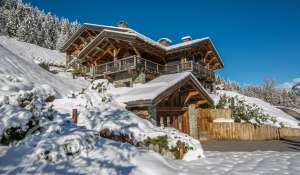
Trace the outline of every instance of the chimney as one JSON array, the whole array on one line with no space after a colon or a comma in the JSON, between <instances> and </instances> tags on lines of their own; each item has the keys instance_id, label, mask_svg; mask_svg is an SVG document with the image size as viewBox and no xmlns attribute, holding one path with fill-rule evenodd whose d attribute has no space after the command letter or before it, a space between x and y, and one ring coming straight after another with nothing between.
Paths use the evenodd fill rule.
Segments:
<instances>
[{"instance_id":1,"label":"chimney","mask_svg":"<svg viewBox=\"0 0 300 175\"><path fill-rule=\"evenodd\" d=\"M173 43L172 42L170 39L166 38L162 38L158 40L159 44L163 45L164 46L169 46Z\"/></svg>"},{"instance_id":2,"label":"chimney","mask_svg":"<svg viewBox=\"0 0 300 175\"><path fill-rule=\"evenodd\" d=\"M182 42L187 42L192 40L192 37L190 36L185 36L181 38Z\"/></svg>"},{"instance_id":3,"label":"chimney","mask_svg":"<svg viewBox=\"0 0 300 175\"><path fill-rule=\"evenodd\" d=\"M122 20L117 23L117 27L128 28L128 23L126 21Z\"/></svg>"}]
</instances>

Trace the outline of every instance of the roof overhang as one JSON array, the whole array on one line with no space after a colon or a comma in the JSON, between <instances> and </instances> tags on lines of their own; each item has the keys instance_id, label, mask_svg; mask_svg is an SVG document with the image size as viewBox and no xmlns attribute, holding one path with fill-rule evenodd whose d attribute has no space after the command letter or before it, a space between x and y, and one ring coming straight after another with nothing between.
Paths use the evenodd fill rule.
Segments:
<instances>
[{"instance_id":1,"label":"roof overhang","mask_svg":"<svg viewBox=\"0 0 300 175\"><path fill-rule=\"evenodd\" d=\"M161 101L169 96L174 93L180 88L184 86L187 82L191 81L193 84L195 88L204 99L207 100L208 105L210 106L214 106L214 102L213 100L205 89L193 74L189 73L185 78L179 81L173 85L166 89L162 92L158 94L155 98L151 99L145 99L132 101L124 102L129 108L134 107L148 107L155 106L161 102Z\"/></svg>"}]
</instances>

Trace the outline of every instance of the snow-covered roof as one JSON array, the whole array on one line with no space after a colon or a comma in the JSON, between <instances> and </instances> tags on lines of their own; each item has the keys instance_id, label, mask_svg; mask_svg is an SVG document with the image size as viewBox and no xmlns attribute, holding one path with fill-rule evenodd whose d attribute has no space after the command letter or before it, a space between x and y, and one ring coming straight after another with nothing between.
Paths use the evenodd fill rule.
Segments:
<instances>
[{"instance_id":1,"label":"snow-covered roof","mask_svg":"<svg viewBox=\"0 0 300 175\"><path fill-rule=\"evenodd\" d=\"M92 30L96 30L100 32L94 39L80 52L85 53L84 49L89 49L89 47L95 44L105 37L102 32L104 31L107 33L112 34L111 37L114 34L120 34L124 36L134 36L134 37L139 39L152 46L153 46L162 51L162 53L168 54L169 53L177 50L178 49L186 48L191 46L197 44L207 41L211 44L212 47L215 52L222 68L224 65L221 59L210 38L206 37L189 41L172 45L168 46L165 46L154 40L130 28L116 27L114 26L100 25L88 23L84 23L81 28L74 34L72 36L64 45L60 50L65 51L80 34L84 31L88 29ZM171 41L170 43L172 42L170 39L164 38ZM79 57L82 55L81 53Z\"/></svg>"},{"instance_id":2,"label":"snow-covered roof","mask_svg":"<svg viewBox=\"0 0 300 175\"><path fill-rule=\"evenodd\" d=\"M173 74L163 75L147 83L130 88L128 88L125 91L123 87L121 92L117 89L119 88L114 89L111 93L115 94L120 93L117 98L117 102L125 103L129 106L144 105L150 105L154 103L158 103L160 101L156 101L156 98L168 91L174 86L182 82L182 80L189 78L194 82L195 86L200 93L207 99L209 103L213 104L213 100L211 98L208 94L208 93L197 79L192 73L188 72L180 72L182 73L177 73ZM184 85L183 83L182 86Z\"/></svg>"}]
</instances>

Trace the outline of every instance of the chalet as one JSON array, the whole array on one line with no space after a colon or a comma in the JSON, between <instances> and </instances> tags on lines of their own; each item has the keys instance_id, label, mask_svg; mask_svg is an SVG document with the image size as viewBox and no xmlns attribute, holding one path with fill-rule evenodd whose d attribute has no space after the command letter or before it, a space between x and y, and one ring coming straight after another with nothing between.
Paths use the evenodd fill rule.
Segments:
<instances>
[{"instance_id":1,"label":"chalet","mask_svg":"<svg viewBox=\"0 0 300 175\"><path fill-rule=\"evenodd\" d=\"M214 71L224 67L224 66L210 38L193 39L189 36L182 37L182 42L174 45L169 38L161 38L157 42L128 27L127 22L121 21L116 27L112 26L89 24L83 24L78 30L64 45L61 50L66 53L66 63L68 64L76 60L77 68L83 70L89 76L95 79L102 78L107 79L117 87L130 87L126 93L118 95L118 100L126 104L128 109L158 125L168 126L172 126L192 135L197 123L196 114L197 108L207 108L213 106L213 101L208 93L215 91L215 76Z\"/></svg>"}]
</instances>

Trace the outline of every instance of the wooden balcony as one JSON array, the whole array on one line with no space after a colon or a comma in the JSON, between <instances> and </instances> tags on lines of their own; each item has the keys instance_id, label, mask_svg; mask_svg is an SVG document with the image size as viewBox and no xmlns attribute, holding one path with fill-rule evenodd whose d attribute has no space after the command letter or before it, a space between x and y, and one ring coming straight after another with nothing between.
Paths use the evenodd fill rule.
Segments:
<instances>
[{"instance_id":1,"label":"wooden balcony","mask_svg":"<svg viewBox=\"0 0 300 175\"><path fill-rule=\"evenodd\" d=\"M209 71L207 67L195 62L191 61L184 63L174 64L170 65L166 64L166 65L159 64L149 60L142 58L134 56L130 56L130 57L123 58L116 61L114 61L98 65L95 66L90 69L90 74L95 77L98 77L111 74L123 72L130 70L135 70L133 69L142 70L150 73L157 74L164 74L177 73L185 71L189 71L191 72L197 77L201 79L212 79L214 78L214 74Z\"/></svg>"}]
</instances>

